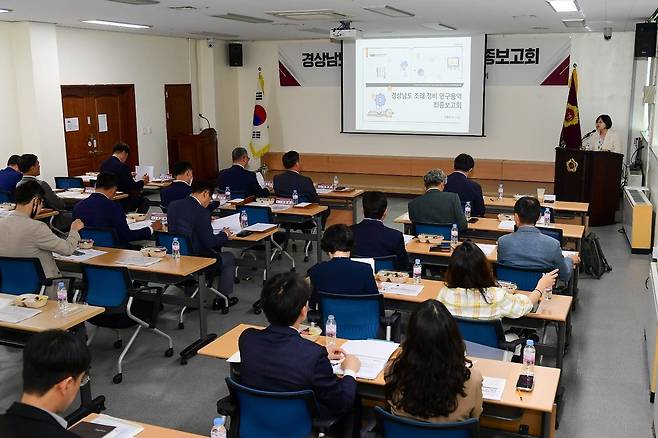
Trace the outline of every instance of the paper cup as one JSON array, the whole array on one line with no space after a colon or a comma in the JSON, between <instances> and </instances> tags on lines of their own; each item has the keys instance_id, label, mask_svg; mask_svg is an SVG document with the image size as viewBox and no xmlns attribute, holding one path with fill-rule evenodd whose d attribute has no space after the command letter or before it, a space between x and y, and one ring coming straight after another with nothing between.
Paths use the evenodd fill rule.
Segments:
<instances>
[{"instance_id":1,"label":"paper cup","mask_svg":"<svg viewBox=\"0 0 658 438\"><path fill-rule=\"evenodd\" d=\"M537 188L537 198L541 204L542 201L543 202L544 202L545 188Z\"/></svg>"}]
</instances>

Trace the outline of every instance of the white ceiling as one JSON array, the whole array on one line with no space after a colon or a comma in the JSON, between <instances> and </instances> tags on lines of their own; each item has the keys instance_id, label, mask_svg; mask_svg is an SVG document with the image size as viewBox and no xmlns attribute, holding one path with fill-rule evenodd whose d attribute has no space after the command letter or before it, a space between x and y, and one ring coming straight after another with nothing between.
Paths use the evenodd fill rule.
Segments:
<instances>
[{"instance_id":1,"label":"white ceiling","mask_svg":"<svg viewBox=\"0 0 658 438\"><path fill-rule=\"evenodd\" d=\"M331 9L350 16L354 22L353 27L363 30L366 36L398 36L450 34L427 29L423 24L443 23L457 28L459 33L543 33L572 32L561 23L561 18L585 18L590 31L600 31L605 27L611 27L616 31L632 31L636 22L644 21L658 6L657 0L577 0L582 12L558 14L543 0L160 0L160 4L138 6L122 4L106 0L0 0L0 8L13 9L10 13L0 14L1 21L35 21L82 28L113 30L104 26L85 24L80 20L99 19L153 25L152 29L134 32L149 34L193 37L204 32L230 34L224 39L237 40L265 40L321 38L326 36L331 28L336 27L335 20L301 22L271 17L264 12L278 10ZM362 9L362 7L387 5L413 13L416 16L405 18L391 18ZM252 24L210 17L228 12L270 19L275 23ZM178 11L169 9L170 6L195 6L195 11ZM300 31L310 28L327 30L325 35Z\"/></svg>"}]
</instances>

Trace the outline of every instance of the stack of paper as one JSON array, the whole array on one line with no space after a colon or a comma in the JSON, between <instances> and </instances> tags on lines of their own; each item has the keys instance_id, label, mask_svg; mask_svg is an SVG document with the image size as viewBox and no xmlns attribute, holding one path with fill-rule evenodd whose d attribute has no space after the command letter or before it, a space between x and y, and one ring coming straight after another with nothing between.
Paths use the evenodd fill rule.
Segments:
<instances>
[{"instance_id":1,"label":"stack of paper","mask_svg":"<svg viewBox=\"0 0 658 438\"><path fill-rule=\"evenodd\" d=\"M361 362L361 367L357 375L358 378L373 380L382 372L391 356L399 346L397 343L379 340L349 340L342 345L343 350L348 354L356 355ZM333 368L335 372L342 373L339 365Z\"/></svg>"},{"instance_id":2,"label":"stack of paper","mask_svg":"<svg viewBox=\"0 0 658 438\"><path fill-rule=\"evenodd\" d=\"M142 220L144 221L133 222L128 225L131 230L136 230L149 227L153 224L153 220Z\"/></svg>"},{"instance_id":3,"label":"stack of paper","mask_svg":"<svg viewBox=\"0 0 658 438\"><path fill-rule=\"evenodd\" d=\"M483 376L482 393L484 399L491 400L500 401L502 398L506 383L506 380L503 378L496 378Z\"/></svg>"},{"instance_id":4,"label":"stack of paper","mask_svg":"<svg viewBox=\"0 0 658 438\"><path fill-rule=\"evenodd\" d=\"M145 267L150 266L154 264L159 262L162 258L150 257L144 257L139 255L137 256L125 256L120 258L115 261L116 264L121 265L128 265Z\"/></svg>"},{"instance_id":5,"label":"stack of paper","mask_svg":"<svg viewBox=\"0 0 658 438\"><path fill-rule=\"evenodd\" d=\"M103 251L92 249L80 249L75 252L82 254L68 256L64 256L54 253L53 254L54 258L58 260L77 262L77 263L82 262L106 253L107 252Z\"/></svg>"},{"instance_id":6,"label":"stack of paper","mask_svg":"<svg viewBox=\"0 0 658 438\"><path fill-rule=\"evenodd\" d=\"M239 220L240 213L235 213L235 214L228 216L212 220L212 227L216 235L224 228L229 228L233 233L237 233L241 231Z\"/></svg>"},{"instance_id":7,"label":"stack of paper","mask_svg":"<svg viewBox=\"0 0 658 438\"><path fill-rule=\"evenodd\" d=\"M136 436L144 430L144 428L137 424L103 414L101 414L91 421L91 423L116 427L113 431L104 438L131 438Z\"/></svg>"},{"instance_id":8,"label":"stack of paper","mask_svg":"<svg viewBox=\"0 0 658 438\"><path fill-rule=\"evenodd\" d=\"M482 251L485 255L486 256L490 256L497 247L498 246L494 244L490 244L476 243L476 244Z\"/></svg>"},{"instance_id":9,"label":"stack of paper","mask_svg":"<svg viewBox=\"0 0 658 438\"><path fill-rule=\"evenodd\" d=\"M58 194L58 196L62 198L79 199L85 199L90 195L86 193L82 193L74 191L65 191L63 192Z\"/></svg>"},{"instance_id":10,"label":"stack of paper","mask_svg":"<svg viewBox=\"0 0 658 438\"><path fill-rule=\"evenodd\" d=\"M399 295L412 296L418 296L424 287L423 285L409 284L401 284L388 282L380 283L380 290L384 293L395 294Z\"/></svg>"},{"instance_id":11,"label":"stack of paper","mask_svg":"<svg viewBox=\"0 0 658 438\"><path fill-rule=\"evenodd\" d=\"M292 205L276 203L274 205L273 203L270 207L273 212L286 210L293 206Z\"/></svg>"},{"instance_id":12,"label":"stack of paper","mask_svg":"<svg viewBox=\"0 0 658 438\"><path fill-rule=\"evenodd\" d=\"M27 308L23 307L18 307L11 305L0 308L0 321L11 323L18 323L29 318L30 318L42 312L38 309Z\"/></svg>"},{"instance_id":13,"label":"stack of paper","mask_svg":"<svg viewBox=\"0 0 658 438\"><path fill-rule=\"evenodd\" d=\"M412 241L414 238L414 236L412 235L403 234L404 243L405 245Z\"/></svg>"},{"instance_id":14,"label":"stack of paper","mask_svg":"<svg viewBox=\"0 0 658 438\"><path fill-rule=\"evenodd\" d=\"M374 276L375 272L375 260L372 258L358 258L352 257L351 260L357 262L368 264L372 269L373 273Z\"/></svg>"},{"instance_id":15,"label":"stack of paper","mask_svg":"<svg viewBox=\"0 0 658 438\"><path fill-rule=\"evenodd\" d=\"M515 222L513 221L501 221L498 225L498 229L503 230L507 230L512 231L514 230Z\"/></svg>"},{"instance_id":16,"label":"stack of paper","mask_svg":"<svg viewBox=\"0 0 658 438\"><path fill-rule=\"evenodd\" d=\"M252 225L245 228L245 230L251 231L254 232L264 232L276 227L278 226L274 224L264 223L257 223Z\"/></svg>"},{"instance_id":17,"label":"stack of paper","mask_svg":"<svg viewBox=\"0 0 658 438\"><path fill-rule=\"evenodd\" d=\"M316 191L319 194L327 194L332 192L334 190L330 188L317 188Z\"/></svg>"}]
</instances>

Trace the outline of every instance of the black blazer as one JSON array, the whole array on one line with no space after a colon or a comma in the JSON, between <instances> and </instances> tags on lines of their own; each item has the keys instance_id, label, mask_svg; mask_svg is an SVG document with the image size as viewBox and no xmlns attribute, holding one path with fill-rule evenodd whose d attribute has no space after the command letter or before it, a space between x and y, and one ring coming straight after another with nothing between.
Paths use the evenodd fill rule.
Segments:
<instances>
[{"instance_id":1,"label":"black blazer","mask_svg":"<svg viewBox=\"0 0 658 438\"><path fill-rule=\"evenodd\" d=\"M408 205L410 220L415 223L434 224L457 224L459 230L464 232L467 228L467 222L461 206L459 197L453 193L449 193L435 189L431 189L424 194L412 200Z\"/></svg>"},{"instance_id":2,"label":"black blazer","mask_svg":"<svg viewBox=\"0 0 658 438\"><path fill-rule=\"evenodd\" d=\"M378 220L365 219L358 224L352 226L355 243L355 249L352 254L367 257L378 257L396 255L396 268L402 270L407 270L409 261L404 242L403 234L399 231L388 227Z\"/></svg>"},{"instance_id":3,"label":"black blazer","mask_svg":"<svg viewBox=\"0 0 658 438\"><path fill-rule=\"evenodd\" d=\"M48 412L32 406L18 402L14 402L4 415L0 415L0 437L5 438L31 438L35 437L62 438L79 438L79 436L63 428Z\"/></svg>"},{"instance_id":4,"label":"black blazer","mask_svg":"<svg viewBox=\"0 0 658 438\"><path fill-rule=\"evenodd\" d=\"M458 172L454 172L448 176L446 186L445 184L444 192L456 193L459 197L461 202L471 202L471 212L472 216L477 216L482 217L485 213L485 206L481 186L475 181L466 177L463 173Z\"/></svg>"},{"instance_id":5,"label":"black blazer","mask_svg":"<svg viewBox=\"0 0 658 438\"><path fill-rule=\"evenodd\" d=\"M246 196L269 197L269 190L266 188L261 188L257 180L255 172L250 171L237 164L234 164L229 168L221 170L218 175L217 180L217 188L224 191L228 185L232 193L236 192Z\"/></svg>"},{"instance_id":6,"label":"black blazer","mask_svg":"<svg viewBox=\"0 0 658 438\"><path fill-rule=\"evenodd\" d=\"M273 177L273 185L276 196L287 197L292 197L293 190L297 190L300 202L306 202L319 203L319 197L317 193L312 179L293 171L288 170Z\"/></svg>"},{"instance_id":7,"label":"black blazer","mask_svg":"<svg viewBox=\"0 0 658 438\"><path fill-rule=\"evenodd\" d=\"M308 272L314 290L310 302L312 308L320 300L316 292L325 292L337 294L359 295L379 293L371 266L368 264L351 260L345 257L336 257L331 260L319 263L311 267Z\"/></svg>"},{"instance_id":8,"label":"black blazer","mask_svg":"<svg viewBox=\"0 0 658 438\"><path fill-rule=\"evenodd\" d=\"M317 401L320 417L325 418L338 416L352 410L356 393L356 381L351 377L338 378L334 375L325 347L309 340L302 338L296 330L289 326L270 326L263 330L248 328L239 337L239 349L241 358L240 373L240 382L251 388L269 391L296 391L309 389L313 390Z\"/></svg>"},{"instance_id":9,"label":"black blazer","mask_svg":"<svg viewBox=\"0 0 658 438\"><path fill-rule=\"evenodd\" d=\"M191 186L185 182L176 180L172 182L170 186L162 189L160 194L161 198L160 205L166 209L171 202L178 200L183 199L191 195L192 191ZM212 201L208 207L209 211L213 211L219 206L219 202Z\"/></svg>"},{"instance_id":10,"label":"black blazer","mask_svg":"<svg viewBox=\"0 0 658 438\"><path fill-rule=\"evenodd\" d=\"M167 219L169 232L185 235L189 238L192 249L193 255L205 257L215 257L214 249L218 249L223 245L227 243L229 239L225 233L221 232L215 236L211 223L211 212L207 209L201 206L197 200L191 196L172 202L167 210Z\"/></svg>"},{"instance_id":11,"label":"black blazer","mask_svg":"<svg viewBox=\"0 0 658 438\"><path fill-rule=\"evenodd\" d=\"M130 168L127 164L123 163L115 156L111 156L101 164L100 169L101 172L109 172L114 174L117 178L118 185L118 190L127 194L132 195L139 194L143 188L145 182L141 181L135 181L132 175Z\"/></svg>"}]
</instances>

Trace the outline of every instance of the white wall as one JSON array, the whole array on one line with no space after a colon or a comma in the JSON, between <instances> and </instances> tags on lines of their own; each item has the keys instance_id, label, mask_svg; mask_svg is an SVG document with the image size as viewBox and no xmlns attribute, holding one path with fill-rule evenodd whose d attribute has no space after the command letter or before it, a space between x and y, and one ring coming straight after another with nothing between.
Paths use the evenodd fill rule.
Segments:
<instances>
[{"instance_id":1,"label":"white wall","mask_svg":"<svg viewBox=\"0 0 658 438\"><path fill-rule=\"evenodd\" d=\"M281 151L294 148L303 152L325 152L372 155L449 157L465 151L477 158L512 158L522 160L553 161L554 149L558 141L566 103L567 87L486 87L485 138L340 134L340 87L278 87L278 42L254 42L244 44L244 67L239 69L239 134L241 145L248 145L257 71L258 66L263 66L269 100L270 137L273 150ZM633 33L616 33L611 41L606 41L598 34L572 34L572 59L579 64L580 83L579 96L583 134L593 128L595 117L601 113L610 113L622 139L626 139L627 131L632 65Z\"/></svg>"},{"instance_id":2,"label":"white wall","mask_svg":"<svg viewBox=\"0 0 658 438\"><path fill-rule=\"evenodd\" d=\"M21 154L22 148L18 127L17 104L15 74L13 66L13 55L11 37L13 29L11 24L0 22L0 123L0 167L4 167L7 159L11 154Z\"/></svg>"}]
</instances>

